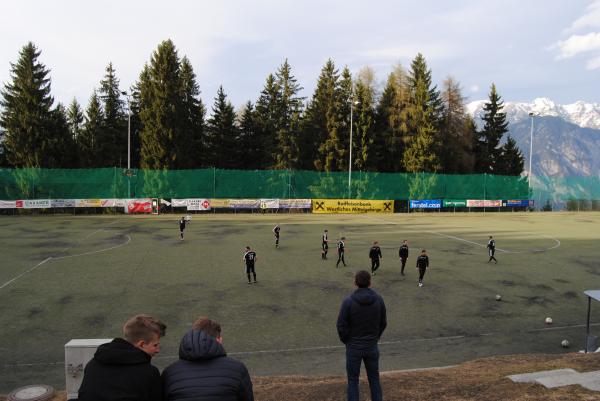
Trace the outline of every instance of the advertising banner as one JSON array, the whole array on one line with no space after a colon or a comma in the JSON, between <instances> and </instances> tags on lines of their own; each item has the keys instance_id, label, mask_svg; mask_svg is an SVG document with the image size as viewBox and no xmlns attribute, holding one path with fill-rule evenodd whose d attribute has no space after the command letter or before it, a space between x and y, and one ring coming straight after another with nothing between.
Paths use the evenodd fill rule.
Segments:
<instances>
[{"instance_id":1,"label":"advertising banner","mask_svg":"<svg viewBox=\"0 0 600 401\"><path fill-rule=\"evenodd\" d=\"M442 204L441 200L410 200L410 208L413 209L440 209Z\"/></svg>"},{"instance_id":2,"label":"advertising banner","mask_svg":"<svg viewBox=\"0 0 600 401\"><path fill-rule=\"evenodd\" d=\"M230 200L228 199L210 199L211 206L213 209L216 208L229 208L230 206Z\"/></svg>"},{"instance_id":3,"label":"advertising banner","mask_svg":"<svg viewBox=\"0 0 600 401\"><path fill-rule=\"evenodd\" d=\"M76 200L74 199L52 199L51 202L51 207L54 208L67 208L76 207Z\"/></svg>"},{"instance_id":4,"label":"advertising banner","mask_svg":"<svg viewBox=\"0 0 600 401\"><path fill-rule=\"evenodd\" d=\"M191 199L187 199L187 210L190 211L203 211L210 210L211 208L211 204L209 200L207 199L193 198L189 198Z\"/></svg>"},{"instance_id":5,"label":"advertising banner","mask_svg":"<svg viewBox=\"0 0 600 401\"><path fill-rule=\"evenodd\" d=\"M261 199L260 202L260 208L263 209L277 209L281 206L278 205L280 204L279 199Z\"/></svg>"},{"instance_id":6,"label":"advertising banner","mask_svg":"<svg viewBox=\"0 0 600 401\"><path fill-rule=\"evenodd\" d=\"M262 202L258 199L229 199L229 202L230 208L251 209L256 209L260 208L260 203Z\"/></svg>"},{"instance_id":7,"label":"advertising banner","mask_svg":"<svg viewBox=\"0 0 600 401\"><path fill-rule=\"evenodd\" d=\"M444 208L449 207L466 207L468 202L464 199L460 200L456 199L444 199L443 202L443 206Z\"/></svg>"},{"instance_id":8,"label":"advertising banner","mask_svg":"<svg viewBox=\"0 0 600 401\"><path fill-rule=\"evenodd\" d=\"M312 199L312 212L315 213L378 213L393 213L393 208L394 202L391 200L375 200L331 199Z\"/></svg>"},{"instance_id":9,"label":"advertising banner","mask_svg":"<svg viewBox=\"0 0 600 401\"><path fill-rule=\"evenodd\" d=\"M33 209L46 208L51 208L51 203L50 199L40 199L36 200L19 200L15 201L16 207L17 208Z\"/></svg>"},{"instance_id":10,"label":"advertising banner","mask_svg":"<svg viewBox=\"0 0 600 401\"><path fill-rule=\"evenodd\" d=\"M534 205L533 200L505 200L507 201L503 202L503 206L510 207L533 207Z\"/></svg>"},{"instance_id":11,"label":"advertising banner","mask_svg":"<svg viewBox=\"0 0 600 401\"><path fill-rule=\"evenodd\" d=\"M467 200L467 207L501 207L502 205L502 200Z\"/></svg>"},{"instance_id":12,"label":"advertising banner","mask_svg":"<svg viewBox=\"0 0 600 401\"><path fill-rule=\"evenodd\" d=\"M0 209L9 209L16 208L16 201L8 201L0 200Z\"/></svg>"},{"instance_id":13,"label":"advertising banner","mask_svg":"<svg viewBox=\"0 0 600 401\"><path fill-rule=\"evenodd\" d=\"M187 207L188 205L188 200L186 199L171 199L171 203L172 207Z\"/></svg>"},{"instance_id":14,"label":"advertising banner","mask_svg":"<svg viewBox=\"0 0 600 401\"><path fill-rule=\"evenodd\" d=\"M310 209L312 204L311 199L280 199L279 202L279 208L284 209Z\"/></svg>"},{"instance_id":15,"label":"advertising banner","mask_svg":"<svg viewBox=\"0 0 600 401\"><path fill-rule=\"evenodd\" d=\"M76 202L76 207L102 207L102 200L100 199L77 199Z\"/></svg>"},{"instance_id":16,"label":"advertising banner","mask_svg":"<svg viewBox=\"0 0 600 401\"><path fill-rule=\"evenodd\" d=\"M143 199L128 199L126 205L125 212L128 213L148 213L148 214L152 213L152 200L148 198Z\"/></svg>"}]
</instances>

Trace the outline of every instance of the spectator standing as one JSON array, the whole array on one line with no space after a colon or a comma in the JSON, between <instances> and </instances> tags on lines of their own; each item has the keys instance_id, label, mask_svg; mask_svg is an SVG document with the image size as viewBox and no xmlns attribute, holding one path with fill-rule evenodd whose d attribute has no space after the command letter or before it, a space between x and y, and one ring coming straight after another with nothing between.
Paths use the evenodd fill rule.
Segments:
<instances>
[{"instance_id":1,"label":"spectator standing","mask_svg":"<svg viewBox=\"0 0 600 401\"><path fill-rule=\"evenodd\" d=\"M357 288L353 293L344 300L341 306L337 322L337 329L340 340L346 345L347 397L347 401L359 401L359 378L361 364L364 360L372 401L381 401L383 397L379 376L379 355L378 342L387 325L386 308L382 297L370 288L371 284L371 276L368 272L363 270L356 273L354 283Z\"/></svg>"}]
</instances>

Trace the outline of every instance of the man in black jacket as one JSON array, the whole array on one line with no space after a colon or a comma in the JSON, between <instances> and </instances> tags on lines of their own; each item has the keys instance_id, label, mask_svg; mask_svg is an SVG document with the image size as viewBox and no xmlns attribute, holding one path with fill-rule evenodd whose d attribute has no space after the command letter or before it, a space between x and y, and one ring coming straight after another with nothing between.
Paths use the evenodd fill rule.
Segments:
<instances>
[{"instance_id":1,"label":"man in black jacket","mask_svg":"<svg viewBox=\"0 0 600 401\"><path fill-rule=\"evenodd\" d=\"M91 361L86 365L78 399L82 401L162 401L162 390L160 374L157 368L150 364L151 358L160 351L160 338L165 335L166 325L150 316L146 315L137 315L127 321L123 327L124 338L116 338L112 342L100 345Z\"/></svg>"},{"instance_id":2,"label":"man in black jacket","mask_svg":"<svg viewBox=\"0 0 600 401\"><path fill-rule=\"evenodd\" d=\"M204 317L198 319L184 336L181 341L179 349L179 360L170 365L163 371L162 376L164 391L164 401L254 401L251 379L247 369L243 363L227 356L222 344L221 327L217 322Z\"/></svg>"},{"instance_id":3,"label":"man in black jacket","mask_svg":"<svg viewBox=\"0 0 600 401\"><path fill-rule=\"evenodd\" d=\"M364 361L370 388L372 401L382 401L382 391L379 378L379 357L378 342L387 325L386 310L383 298L370 288L371 282L371 275L366 271L358 271L355 276L355 284L358 288L344 300L341 306L337 322L337 329L340 340L346 345L346 365L348 385L347 390L347 401L359 401L359 379L361 362Z\"/></svg>"},{"instance_id":4,"label":"man in black jacket","mask_svg":"<svg viewBox=\"0 0 600 401\"><path fill-rule=\"evenodd\" d=\"M399 256L401 260L402 265L401 266L401 275L405 275L404 272L405 267L409 254L409 249L408 245L407 240L404 240L399 250Z\"/></svg>"}]
</instances>

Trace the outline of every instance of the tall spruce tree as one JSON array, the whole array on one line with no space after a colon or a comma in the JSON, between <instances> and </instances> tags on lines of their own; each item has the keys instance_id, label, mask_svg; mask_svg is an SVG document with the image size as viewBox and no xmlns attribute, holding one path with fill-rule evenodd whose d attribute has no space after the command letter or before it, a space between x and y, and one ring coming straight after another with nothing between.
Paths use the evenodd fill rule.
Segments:
<instances>
[{"instance_id":1,"label":"tall spruce tree","mask_svg":"<svg viewBox=\"0 0 600 401\"><path fill-rule=\"evenodd\" d=\"M519 176L522 174L524 167L524 158L514 139L509 134L506 143L502 146L497 168L496 174L511 176Z\"/></svg>"},{"instance_id":2,"label":"tall spruce tree","mask_svg":"<svg viewBox=\"0 0 600 401\"><path fill-rule=\"evenodd\" d=\"M275 74L277 88L279 92L277 99L279 103L278 109L278 113L279 120L276 127L276 140L275 153L272 159L275 161L274 168L279 169L290 169L298 167L299 151L299 137L300 127L303 109L303 97L297 96L303 88L297 83L297 79L291 74L291 67L286 59Z\"/></svg>"},{"instance_id":3,"label":"tall spruce tree","mask_svg":"<svg viewBox=\"0 0 600 401\"><path fill-rule=\"evenodd\" d=\"M354 114L353 118L355 134L355 140L353 168L360 170L364 170L377 171L377 164L382 157L380 148L374 147L374 129L375 111L374 107L375 99L374 74L373 70L369 68L365 68L359 72L354 91L355 95Z\"/></svg>"},{"instance_id":4,"label":"tall spruce tree","mask_svg":"<svg viewBox=\"0 0 600 401\"><path fill-rule=\"evenodd\" d=\"M182 158L182 167L194 168L198 168L204 165L202 145L205 127L205 108L200 97L200 91L193 68L188 58L184 56L181 62L181 93L183 110L182 133L183 136L181 144L184 146L178 150Z\"/></svg>"},{"instance_id":5,"label":"tall spruce tree","mask_svg":"<svg viewBox=\"0 0 600 401\"><path fill-rule=\"evenodd\" d=\"M62 119L60 115L63 111L53 108L54 99L51 95L51 84L49 76L49 71L38 59L41 53L33 43L29 42L20 50L19 59L15 64L11 63L10 82L6 83L0 94L0 125L4 139L3 144L4 157L9 165L15 167L63 167L71 157L65 154L65 142L68 138L68 129L60 126Z\"/></svg>"},{"instance_id":6,"label":"tall spruce tree","mask_svg":"<svg viewBox=\"0 0 600 401\"><path fill-rule=\"evenodd\" d=\"M83 128L84 116L83 112L80 105L74 97L67 110L67 121L70 133L74 141L76 141L78 136L80 135Z\"/></svg>"},{"instance_id":7,"label":"tall spruce tree","mask_svg":"<svg viewBox=\"0 0 600 401\"><path fill-rule=\"evenodd\" d=\"M408 144L403 156L403 164L408 172L438 172L441 167L439 152L440 142L439 133L440 117L442 108L439 94L436 87L432 85L431 76L431 71L428 67L423 56L419 53L411 64L409 78L410 98L407 111L408 117Z\"/></svg>"},{"instance_id":8,"label":"tall spruce tree","mask_svg":"<svg viewBox=\"0 0 600 401\"><path fill-rule=\"evenodd\" d=\"M125 166L127 158L127 122L124 110L124 103L121 98L121 92L119 88L119 81L112 63L109 63L106 68L104 77L100 83L98 91L98 95L101 101L104 114L104 121L101 130L97 139L97 145L100 157L98 167L108 167Z\"/></svg>"},{"instance_id":9,"label":"tall spruce tree","mask_svg":"<svg viewBox=\"0 0 600 401\"><path fill-rule=\"evenodd\" d=\"M440 131L441 136L440 159L443 172L449 174L457 174L471 173L473 168L472 161L472 155L473 132L472 128L469 124L469 119L466 113L465 106L465 99L461 92L460 84L453 77L447 77L443 84L443 89L441 94L441 98L444 106Z\"/></svg>"},{"instance_id":10,"label":"tall spruce tree","mask_svg":"<svg viewBox=\"0 0 600 401\"><path fill-rule=\"evenodd\" d=\"M239 165L236 168L252 170L259 169L261 166L260 160L255 157L257 154L261 154L261 148L260 141L258 137L259 132L259 128L257 124L255 111L252 103L249 100L243 107L239 114L239 129L237 143L237 148L242 150L238 156Z\"/></svg>"},{"instance_id":11,"label":"tall spruce tree","mask_svg":"<svg viewBox=\"0 0 600 401\"><path fill-rule=\"evenodd\" d=\"M208 163L214 167L219 168L235 168L239 166L238 151L245 151L244 149L240 149L236 141L238 137L238 128L236 125L236 117L233 106L228 100L222 86L220 86L218 90L212 110L212 114L208 121L207 132L208 130L207 140L205 146Z\"/></svg>"},{"instance_id":12,"label":"tall spruce tree","mask_svg":"<svg viewBox=\"0 0 600 401\"><path fill-rule=\"evenodd\" d=\"M141 148L141 154L140 167L151 169L172 169L185 168L188 162L179 151L188 145L183 128L185 120L185 111L182 103L181 92L180 60L174 44L170 39L161 43L151 57L150 63L140 76L140 118L142 127L140 132Z\"/></svg>"},{"instance_id":13,"label":"tall spruce tree","mask_svg":"<svg viewBox=\"0 0 600 401\"><path fill-rule=\"evenodd\" d=\"M256 103L255 110L255 119L258 129L258 138L261 144L261 151L254 156L260 161L260 166L265 169L273 167L276 163L276 157L279 127L283 118L281 104L281 90L274 74L269 74L259 98Z\"/></svg>"},{"instance_id":14,"label":"tall spruce tree","mask_svg":"<svg viewBox=\"0 0 600 401\"><path fill-rule=\"evenodd\" d=\"M499 161L502 150L499 145L503 136L508 130L508 123L506 120L506 114L502 112L503 107L503 103L500 96L497 92L495 84L492 84L489 95L489 101L484 104L482 119L484 123L482 130L478 132L475 148L475 172L496 174L499 167Z\"/></svg>"},{"instance_id":15,"label":"tall spruce tree","mask_svg":"<svg viewBox=\"0 0 600 401\"><path fill-rule=\"evenodd\" d=\"M86 109L83 127L81 133L78 135L76 140L80 164L81 167L99 167L102 163L102 156L101 149L98 144L98 138L102 135L105 118L99 98L95 90L94 91Z\"/></svg>"}]
</instances>

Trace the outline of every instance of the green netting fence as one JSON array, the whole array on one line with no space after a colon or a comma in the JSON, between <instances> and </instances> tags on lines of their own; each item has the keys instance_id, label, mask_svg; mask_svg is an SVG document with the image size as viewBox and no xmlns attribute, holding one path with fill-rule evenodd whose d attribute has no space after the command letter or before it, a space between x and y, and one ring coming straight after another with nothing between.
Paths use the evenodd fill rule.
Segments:
<instances>
[{"instance_id":1,"label":"green netting fence","mask_svg":"<svg viewBox=\"0 0 600 401\"><path fill-rule=\"evenodd\" d=\"M355 172L349 189L347 172L329 173L310 171L272 170L228 170L211 168L192 170L133 170L133 175L127 176L121 168L101 168L97 169L0 169L0 199L8 200L25 199L79 199L152 197L171 198L345 198L370 199L530 199L527 178L484 174L462 175ZM590 187L581 180L581 188L589 192ZM595 180L596 194L600 193L598 179Z\"/></svg>"}]
</instances>

